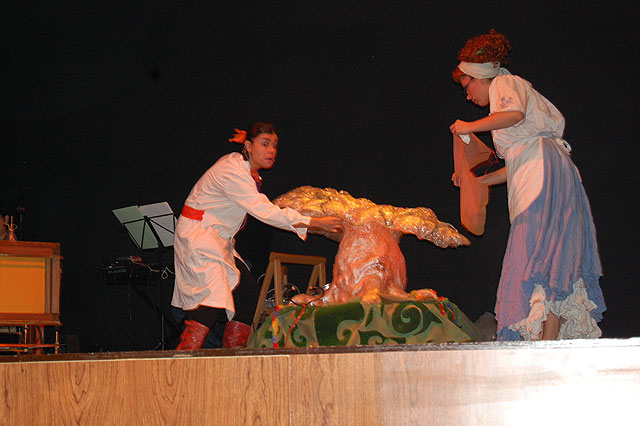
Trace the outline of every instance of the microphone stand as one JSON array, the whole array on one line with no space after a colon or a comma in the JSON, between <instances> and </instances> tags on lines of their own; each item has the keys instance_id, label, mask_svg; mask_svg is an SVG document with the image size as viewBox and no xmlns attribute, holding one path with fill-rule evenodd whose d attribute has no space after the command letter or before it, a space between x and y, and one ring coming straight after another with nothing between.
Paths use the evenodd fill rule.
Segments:
<instances>
[{"instance_id":1,"label":"microphone stand","mask_svg":"<svg viewBox=\"0 0 640 426\"><path fill-rule=\"evenodd\" d=\"M23 228L24 216L26 213L26 209L24 205L24 195L26 188L22 187L21 195L16 208L16 211L18 215L18 224L19 222L18 229L18 240L22 241L24 236L23 235Z\"/></svg>"}]
</instances>

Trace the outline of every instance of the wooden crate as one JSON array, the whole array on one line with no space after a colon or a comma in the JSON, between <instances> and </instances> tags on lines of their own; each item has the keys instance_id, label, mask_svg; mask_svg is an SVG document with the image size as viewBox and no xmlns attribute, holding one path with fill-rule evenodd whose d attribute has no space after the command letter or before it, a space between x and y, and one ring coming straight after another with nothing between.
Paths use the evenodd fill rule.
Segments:
<instances>
[{"instance_id":1,"label":"wooden crate","mask_svg":"<svg viewBox=\"0 0 640 426\"><path fill-rule=\"evenodd\" d=\"M26 331L24 344L42 348L43 342L41 338L45 326L60 326L60 301L61 253L60 243L10 241L0 241L0 325L24 327ZM57 351L57 341L54 345Z\"/></svg>"}]
</instances>

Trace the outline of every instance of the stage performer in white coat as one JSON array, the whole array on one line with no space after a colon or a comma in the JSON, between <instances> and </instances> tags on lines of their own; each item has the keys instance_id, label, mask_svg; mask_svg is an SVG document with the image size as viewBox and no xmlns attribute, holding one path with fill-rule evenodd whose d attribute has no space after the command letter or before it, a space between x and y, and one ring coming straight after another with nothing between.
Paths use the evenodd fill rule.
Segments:
<instances>
[{"instance_id":1,"label":"stage performer in white coat","mask_svg":"<svg viewBox=\"0 0 640 426\"><path fill-rule=\"evenodd\" d=\"M223 334L223 347L245 347L248 338L259 294L259 286L246 265L234 248L234 235L243 228L247 213L269 225L294 232L302 239L306 238L307 228L316 228L330 233L342 231L341 219L329 216L320 218L305 216L289 208L278 208L260 190L261 178L258 172L262 169L269 169L274 165L278 148L278 136L272 123L255 122L246 131L236 130L235 137L228 141L243 144L242 153L236 152L222 156L195 184L185 202L176 227L174 239L175 267L176 274L172 305L186 312L185 327L176 350L193 350L201 348L205 339L213 325L226 314L228 321Z\"/></svg>"}]
</instances>

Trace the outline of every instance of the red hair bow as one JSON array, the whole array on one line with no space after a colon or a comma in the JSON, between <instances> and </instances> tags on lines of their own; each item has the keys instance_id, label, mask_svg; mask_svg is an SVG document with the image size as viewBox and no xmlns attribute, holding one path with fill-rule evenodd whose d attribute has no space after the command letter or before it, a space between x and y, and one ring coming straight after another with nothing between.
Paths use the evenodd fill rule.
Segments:
<instances>
[{"instance_id":1,"label":"red hair bow","mask_svg":"<svg viewBox=\"0 0 640 426\"><path fill-rule=\"evenodd\" d=\"M246 131L237 129L233 129L235 130L235 134L233 138L229 139L229 142L241 143L241 144L245 142L246 140Z\"/></svg>"}]
</instances>

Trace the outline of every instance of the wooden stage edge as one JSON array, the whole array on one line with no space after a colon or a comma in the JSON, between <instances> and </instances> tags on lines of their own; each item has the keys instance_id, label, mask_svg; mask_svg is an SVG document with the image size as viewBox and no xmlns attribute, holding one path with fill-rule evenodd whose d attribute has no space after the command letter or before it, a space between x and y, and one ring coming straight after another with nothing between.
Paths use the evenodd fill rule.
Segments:
<instances>
[{"instance_id":1,"label":"wooden stage edge","mask_svg":"<svg viewBox=\"0 0 640 426\"><path fill-rule=\"evenodd\" d=\"M0 424L54 425L59 424L213 425L258 424L281 425L364 425L465 424L482 425L577 424L636 423L640 421L637 405L640 400L640 338L538 342L504 342L283 349L202 350L189 353L169 351L0 356Z\"/></svg>"}]
</instances>

